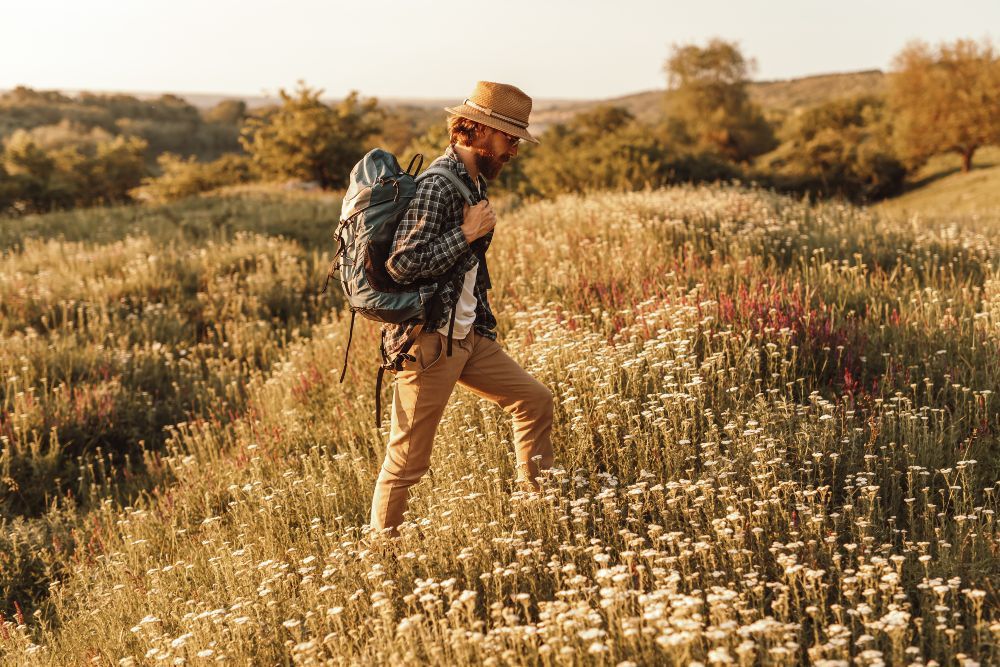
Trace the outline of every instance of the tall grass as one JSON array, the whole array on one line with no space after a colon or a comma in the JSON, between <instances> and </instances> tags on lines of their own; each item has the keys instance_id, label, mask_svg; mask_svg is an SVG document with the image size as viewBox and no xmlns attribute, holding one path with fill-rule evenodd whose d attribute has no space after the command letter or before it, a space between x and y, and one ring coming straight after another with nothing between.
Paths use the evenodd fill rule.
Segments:
<instances>
[{"instance_id":1,"label":"tall grass","mask_svg":"<svg viewBox=\"0 0 1000 667\"><path fill-rule=\"evenodd\" d=\"M309 332L334 302L317 297L328 259L320 242L308 249L291 239L238 230L256 227L266 230L285 225L306 239L329 235L329 218L337 215L308 202L258 201L253 208L241 199L187 201L176 209L109 209L3 221L5 235L24 234L3 253L0 273L0 517L4 523L0 553L0 587L4 594L0 612L14 613L14 602L33 610L47 593L47 584L66 564L52 550L71 555L82 543L77 519L93 504L108 496L126 499L162 480L161 457L168 427L187 420L229 421L246 410L246 388L251 379L282 359L285 345ZM202 222L223 210L247 215L229 229ZM66 232L77 238L95 237L101 241L66 240ZM116 240L107 239L108 230L125 234Z\"/></svg>"},{"instance_id":2,"label":"tall grass","mask_svg":"<svg viewBox=\"0 0 1000 667\"><path fill-rule=\"evenodd\" d=\"M124 501L101 501L87 514L86 542L65 565L38 615L8 619L0 634L10 662L136 664L230 661L240 664L863 664L996 663L1000 658L998 483L1000 280L996 268L1000 221L968 228L946 221L919 225L840 205L810 207L768 194L729 189L686 189L566 199L525 207L501 220L491 253L492 295L505 348L556 393L556 465L539 496L513 490L511 429L499 408L457 391L438 431L431 474L416 488L399 541L375 539L363 527L386 436L371 426L377 329L359 325L345 384L337 384L348 320L333 317L283 347L279 364L244 384L246 410L230 419L188 421L171 427L160 464L171 483Z\"/></svg>"}]
</instances>

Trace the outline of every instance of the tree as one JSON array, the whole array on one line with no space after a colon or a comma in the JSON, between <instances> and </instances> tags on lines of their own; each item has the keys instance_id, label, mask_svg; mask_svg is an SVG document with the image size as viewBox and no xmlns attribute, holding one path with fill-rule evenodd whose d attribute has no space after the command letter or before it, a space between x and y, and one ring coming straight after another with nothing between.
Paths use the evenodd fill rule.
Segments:
<instances>
[{"instance_id":1,"label":"tree","mask_svg":"<svg viewBox=\"0 0 1000 667\"><path fill-rule=\"evenodd\" d=\"M565 124L557 124L545 132L543 141L523 158L523 171L531 193L553 196L563 192L576 192L603 189L633 189L642 187L655 179L654 170L649 168L649 161L641 159L641 153L656 141L650 137L644 142L640 132L635 132L634 118L628 110L622 107L603 105L592 110L577 114Z\"/></svg>"},{"instance_id":2,"label":"tree","mask_svg":"<svg viewBox=\"0 0 1000 667\"><path fill-rule=\"evenodd\" d=\"M241 152L240 137L240 132L247 113L247 104L241 100L224 100L203 113L204 123L198 129L199 158L204 159L234 152Z\"/></svg>"},{"instance_id":3,"label":"tree","mask_svg":"<svg viewBox=\"0 0 1000 667\"><path fill-rule=\"evenodd\" d=\"M223 100L203 113L203 120L208 123L214 123L237 126L242 123L247 111L247 104L242 100L237 100L230 99Z\"/></svg>"},{"instance_id":4,"label":"tree","mask_svg":"<svg viewBox=\"0 0 1000 667\"><path fill-rule=\"evenodd\" d=\"M134 188L129 192L133 198L144 201L165 202L191 196L224 186L247 182L251 180L248 157L242 154L228 153L211 162L200 162L193 156L185 158L169 153L163 153L157 159L160 175L144 179L141 186Z\"/></svg>"},{"instance_id":5,"label":"tree","mask_svg":"<svg viewBox=\"0 0 1000 667\"><path fill-rule=\"evenodd\" d=\"M772 149L776 145L773 130L764 117L759 107L751 102L747 87L754 63L745 59L735 43L713 38L704 49L695 45L675 46L664 68L668 76L667 115L673 138L679 139L697 149L716 153L736 162L745 162Z\"/></svg>"},{"instance_id":6,"label":"tree","mask_svg":"<svg viewBox=\"0 0 1000 667\"><path fill-rule=\"evenodd\" d=\"M576 115L564 124L557 124L546 130L539 145L529 147L513 164L519 166L519 180L507 187L525 193L552 196L566 192L584 192L598 190L633 190L649 187L657 187L671 182L727 179L735 175L732 163L705 154L697 155L677 150L676 146L664 142L622 107L603 106Z\"/></svg>"},{"instance_id":7,"label":"tree","mask_svg":"<svg viewBox=\"0 0 1000 667\"><path fill-rule=\"evenodd\" d=\"M366 140L379 130L382 115L374 98L362 103L356 90L333 107L320 101L321 90L312 90L301 83L293 96L280 89L282 104L260 116L248 118L239 140L264 178L295 178L319 183L322 188L340 187L346 184L351 168L367 151Z\"/></svg>"},{"instance_id":8,"label":"tree","mask_svg":"<svg viewBox=\"0 0 1000 667\"><path fill-rule=\"evenodd\" d=\"M128 191L139 184L146 171L144 156L147 143L136 137L116 137L91 141L83 136L77 143L57 142L49 151L35 143L30 132L18 130L7 140L0 162L7 175L4 198L8 199L25 211L40 211L101 203L114 203L128 201Z\"/></svg>"},{"instance_id":9,"label":"tree","mask_svg":"<svg viewBox=\"0 0 1000 667\"><path fill-rule=\"evenodd\" d=\"M30 138L29 133L23 130L17 130L6 140L4 151L0 159L8 175L16 185L16 200L25 204L25 208L32 210L46 210L51 207L50 182L56 169L55 161Z\"/></svg>"},{"instance_id":10,"label":"tree","mask_svg":"<svg viewBox=\"0 0 1000 667\"><path fill-rule=\"evenodd\" d=\"M146 142L140 138L119 136L109 141L96 144L93 157L90 162L92 187L86 194L84 203L98 202L103 203L116 203L130 200L129 191L139 185L147 170L144 157L147 147Z\"/></svg>"},{"instance_id":11,"label":"tree","mask_svg":"<svg viewBox=\"0 0 1000 667\"><path fill-rule=\"evenodd\" d=\"M953 43L942 43L935 49L920 41L911 43L896 56L890 90L890 102L898 116L896 125L901 151L911 164L918 164L935 154L954 152L961 156L963 173L970 170L975 152L984 145L1000 143L1000 60L989 41L977 42L960 38Z\"/></svg>"},{"instance_id":12,"label":"tree","mask_svg":"<svg viewBox=\"0 0 1000 667\"><path fill-rule=\"evenodd\" d=\"M395 104L385 112L380 133L372 139L373 144L381 147L397 156L401 162L410 160L408 151L411 146L423 140L424 136L435 131L444 135L444 141L440 146L436 145L432 148L437 152L424 155L428 158L436 157L448 144L448 136L444 112L437 108L427 108L414 105Z\"/></svg>"},{"instance_id":13,"label":"tree","mask_svg":"<svg viewBox=\"0 0 1000 667\"><path fill-rule=\"evenodd\" d=\"M13 208L17 198L17 184L13 178L7 173L2 161L0 161L0 217Z\"/></svg>"},{"instance_id":14,"label":"tree","mask_svg":"<svg viewBox=\"0 0 1000 667\"><path fill-rule=\"evenodd\" d=\"M420 154L423 158L422 169L426 169L434 159L443 153L449 145L450 136L445 122L442 121L433 125L422 134L410 142L404 150L397 154L403 168L407 168L409 162L415 155Z\"/></svg>"},{"instance_id":15,"label":"tree","mask_svg":"<svg viewBox=\"0 0 1000 667\"><path fill-rule=\"evenodd\" d=\"M884 101L871 95L830 101L809 109L793 122L788 141L756 164L763 171L763 181L772 180L783 189L806 191L825 196L835 195L864 201L894 195L901 190L906 169L892 149Z\"/></svg>"}]
</instances>

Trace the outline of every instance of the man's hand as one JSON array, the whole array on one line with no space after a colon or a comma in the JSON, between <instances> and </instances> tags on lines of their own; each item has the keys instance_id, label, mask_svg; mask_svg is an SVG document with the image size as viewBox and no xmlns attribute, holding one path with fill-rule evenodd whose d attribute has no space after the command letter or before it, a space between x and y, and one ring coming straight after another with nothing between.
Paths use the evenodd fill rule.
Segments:
<instances>
[{"instance_id":1,"label":"man's hand","mask_svg":"<svg viewBox=\"0 0 1000 667\"><path fill-rule=\"evenodd\" d=\"M467 204L464 205L463 214L464 218L461 227L466 240L470 244L477 239L483 237L495 227L496 223L496 216L489 202L487 201L482 201L471 207Z\"/></svg>"}]
</instances>

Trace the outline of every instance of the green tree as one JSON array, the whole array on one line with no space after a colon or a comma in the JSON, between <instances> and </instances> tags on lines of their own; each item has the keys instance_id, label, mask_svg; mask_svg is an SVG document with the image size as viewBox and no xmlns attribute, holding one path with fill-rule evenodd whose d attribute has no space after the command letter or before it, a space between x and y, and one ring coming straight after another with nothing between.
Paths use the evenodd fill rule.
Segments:
<instances>
[{"instance_id":1,"label":"green tree","mask_svg":"<svg viewBox=\"0 0 1000 667\"><path fill-rule=\"evenodd\" d=\"M0 217L12 210L17 200L17 184L14 179L7 172L1 160L0 163Z\"/></svg>"},{"instance_id":2,"label":"green tree","mask_svg":"<svg viewBox=\"0 0 1000 667\"><path fill-rule=\"evenodd\" d=\"M86 203L115 203L129 201L129 191L138 186L147 172L144 157L147 147L146 142L140 138L119 136L109 141L99 143L95 146L94 155L91 161L91 180L92 186L86 197Z\"/></svg>"},{"instance_id":3,"label":"green tree","mask_svg":"<svg viewBox=\"0 0 1000 667\"><path fill-rule=\"evenodd\" d=\"M246 155L231 153L224 154L212 162L200 162L193 156L185 158L169 153L159 155L157 162L161 173L157 176L144 179L141 186L132 190L130 194L140 200L160 202L169 201L190 196L224 186L247 182L251 180L249 160Z\"/></svg>"},{"instance_id":4,"label":"green tree","mask_svg":"<svg viewBox=\"0 0 1000 667\"><path fill-rule=\"evenodd\" d=\"M984 145L1000 143L1000 61L990 41L976 42L965 38L951 43L942 43L936 49L921 41L911 43L896 56L890 90L891 104L898 114L897 127L901 151L911 164L919 164L931 155L952 152L961 155L963 173L970 170L975 152Z\"/></svg>"},{"instance_id":5,"label":"green tree","mask_svg":"<svg viewBox=\"0 0 1000 667\"><path fill-rule=\"evenodd\" d=\"M248 118L241 135L241 143L262 175L270 179L293 178L317 182L323 189L345 186L351 168L367 151L366 140L378 132L382 116L375 98L362 102L356 90L332 107L319 100L322 90L313 90L301 82L294 95L280 91L282 104L261 116Z\"/></svg>"},{"instance_id":6,"label":"green tree","mask_svg":"<svg viewBox=\"0 0 1000 667\"><path fill-rule=\"evenodd\" d=\"M20 208L30 211L40 211L101 203L117 203L129 200L128 191L137 186L146 172L144 155L147 143L136 137L116 137L95 141L81 141L74 143L56 143L54 149L46 150L35 142L29 131L19 130L8 139L0 161L8 175L7 196L19 204Z\"/></svg>"},{"instance_id":7,"label":"green tree","mask_svg":"<svg viewBox=\"0 0 1000 667\"><path fill-rule=\"evenodd\" d=\"M21 85L0 95L0 137L8 135L19 129L28 129L41 125L55 124L67 116L67 112L73 105L73 100L55 91L36 91Z\"/></svg>"},{"instance_id":8,"label":"green tree","mask_svg":"<svg viewBox=\"0 0 1000 667\"><path fill-rule=\"evenodd\" d=\"M208 123L214 123L237 126L241 125L247 113L247 104L242 100L233 100L223 100L203 113L203 120Z\"/></svg>"},{"instance_id":9,"label":"green tree","mask_svg":"<svg viewBox=\"0 0 1000 667\"><path fill-rule=\"evenodd\" d=\"M647 127L637 121L628 110L620 107L604 106L575 115L568 123L555 125L545 132L539 145L528 148L516 161L524 175L511 188L526 194L552 196L565 192L582 192L598 190L629 190L661 186L671 182L727 179L735 175L732 165L711 156L680 151L673 145L660 139Z\"/></svg>"},{"instance_id":10,"label":"green tree","mask_svg":"<svg viewBox=\"0 0 1000 667\"><path fill-rule=\"evenodd\" d=\"M198 129L199 157L203 160L216 157L227 153L242 152L239 140L241 129L247 114L247 104L241 100L224 100L203 113L204 122Z\"/></svg>"},{"instance_id":11,"label":"green tree","mask_svg":"<svg viewBox=\"0 0 1000 667\"><path fill-rule=\"evenodd\" d=\"M52 200L50 182L56 169L55 161L31 139L29 133L24 130L17 130L6 140L1 161L6 171L16 184L16 200L24 203L24 207L33 211L46 210L51 207Z\"/></svg>"},{"instance_id":12,"label":"green tree","mask_svg":"<svg viewBox=\"0 0 1000 667\"><path fill-rule=\"evenodd\" d=\"M432 161L444 152L448 148L450 138L446 123L442 121L427 129L423 134L413 140L397 157L401 160L403 168L407 168L409 162L412 157L418 154L422 155L424 159L422 168L426 169Z\"/></svg>"},{"instance_id":13,"label":"green tree","mask_svg":"<svg viewBox=\"0 0 1000 667\"><path fill-rule=\"evenodd\" d=\"M824 196L839 196L859 200L872 200L896 194L901 190L906 170L892 148L891 135L884 100L869 95L827 102L810 109L792 122L788 140L775 151L762 158L757 165L765 181L770 180L783 189L805 191Z\"/></svg>"},{"instance_id":14,"label":"green tree","mask_svg":"<svg viewBox=\"0 0 1000 667\"><path fill-rule=\"evenodd\" d=\"M754 64L743 57L736 44L713 38L704 48L694 45L675 46L664 67L668 77L667 120L671 138L687 144L697 150L713 152L736 162L745 162L772 149L776 144L773 131L758 106L751 102L747 87Z\"/></svg>"},{"instance_id":15,"label":"green tree","mask_svg":"<svg viewBox=\"0 0 1000 667\"><path fill-rule=\"evenodd\" d=\"M409 160L409 147L420 140L426 134L438 128L444 128L446 124L444 112L439 108L427 108L415 105L398 104L386 109L380 132L372 138L373 145L379 146L396 155L400 161ZM441 149L431 155L424 153L425 157L436 157L447 143L446 139Z\"/></svg>"}]
</instances>

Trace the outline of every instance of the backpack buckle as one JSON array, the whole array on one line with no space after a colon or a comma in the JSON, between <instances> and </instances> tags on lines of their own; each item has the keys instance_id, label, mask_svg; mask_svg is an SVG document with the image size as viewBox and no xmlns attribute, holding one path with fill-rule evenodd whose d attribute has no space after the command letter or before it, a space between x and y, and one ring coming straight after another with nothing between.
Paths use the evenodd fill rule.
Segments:
<instances>
[{"instance_id":1,"label":"backpack buckle","mask_svg":"<svg viewBox=\"0 0 1000 667\"><path fill-rule=\"evenodd\" d=\"M416 362L416 357L408 353L399 353L394 359L383 364L382 367L394 373L403 370L403 364L405 361Z\"/></svg>"}]
</instances>

